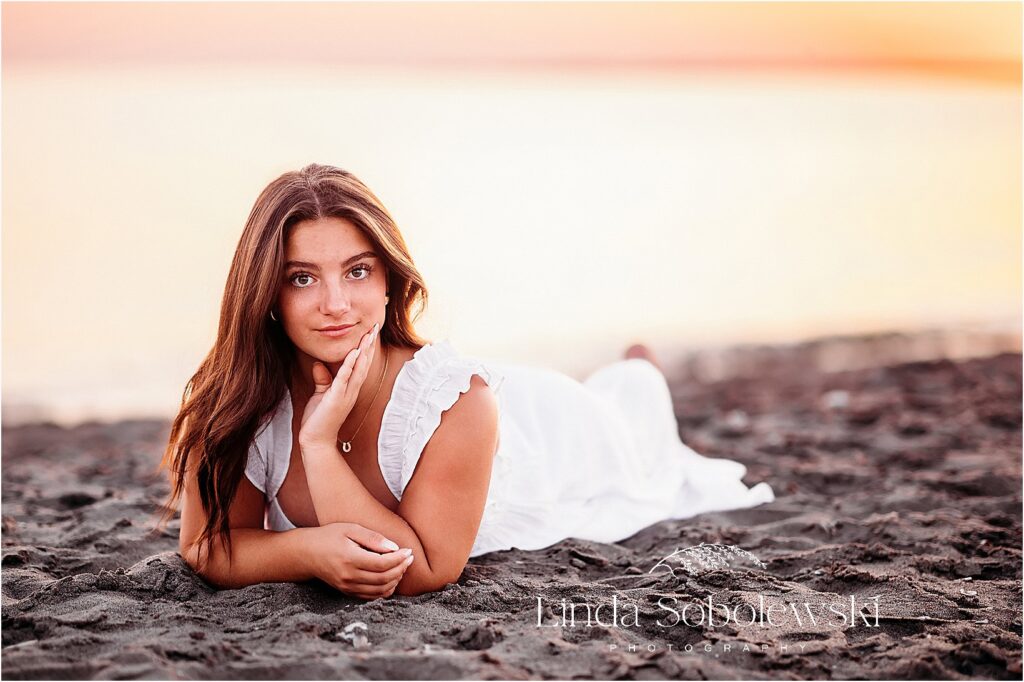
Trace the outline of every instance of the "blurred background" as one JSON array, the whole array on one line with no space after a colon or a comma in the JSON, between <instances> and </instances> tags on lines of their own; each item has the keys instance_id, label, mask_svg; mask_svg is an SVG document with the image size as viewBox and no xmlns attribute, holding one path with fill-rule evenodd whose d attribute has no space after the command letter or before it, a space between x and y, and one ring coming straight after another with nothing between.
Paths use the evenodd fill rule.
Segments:
<instances>
[{"instance_id":1,"label":"blurred background","mask_svg":"<svg viewBox=\"0 0 1024 682\"><path fill-rule=\"evenodd\" d=\"M1021 5L1014 3L397 3L190 3L5 3L2 7L2 370L4 423L173 416L185 383L212 345L226 269L258 191L279 174L314 161L342 166L365 181L394 215L430 288L431 304L419 327L428 338L449 338L464 354L554 367L579 378L641 339L667 359L745 344L779 344L826 336L905 332L930 340L913 353L971 355L1021 347ZM835 368L854 361L840 351L829 356Z\"/></svg>"}]
</instances>

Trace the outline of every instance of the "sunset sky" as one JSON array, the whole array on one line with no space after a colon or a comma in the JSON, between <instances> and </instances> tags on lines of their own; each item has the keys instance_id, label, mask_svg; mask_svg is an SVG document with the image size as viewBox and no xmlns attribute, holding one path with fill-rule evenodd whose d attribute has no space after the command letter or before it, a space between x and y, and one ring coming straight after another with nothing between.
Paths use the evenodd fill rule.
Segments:
<instances>
[{"instance_id":1,"label":"sunset sky","mask_svg":"<svg viewBox=\"0 0 1024 682\"><path fill-rule=\"evenodd\" d=\"M1021 5L1014 3L420 3L6 3L2 5L3 379L4 420L18 414L59 419L169 414L212 341L227 267L253 200L280 173L315 161L343 166L367 182L395 216L432 293L422 330L480 357L544 364L581 376L640 338L664 352L743 341L789 341L823 334L977 324L1019 325L1021 298Z\"/></svg>"},{"instance_id":2,"label":"sunset sky","mask_svg":"<svg viewBox=\"0 0 1024 682\"><path fill-rule=\"evenodd\" d=\"M607 68L708 69L891 70L997 79L1016 85L1020 77L1020 5L1015 3L565 3L445 3L423 2L347 3L6 3L3 57L16 65L31 63L107 66L174 64L292 65L442 67L473 69L530 68L581 70Z\"/></svg>"}]
</instances>

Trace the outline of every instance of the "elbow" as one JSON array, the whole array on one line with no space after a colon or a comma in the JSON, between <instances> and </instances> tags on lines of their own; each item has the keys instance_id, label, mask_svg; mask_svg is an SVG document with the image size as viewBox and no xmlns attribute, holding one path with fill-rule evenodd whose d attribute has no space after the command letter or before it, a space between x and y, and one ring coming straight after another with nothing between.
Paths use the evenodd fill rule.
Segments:
<instances>
[{"instance_id":1,"label":"elbow","mask_svg":"<svg viewBox=\"0 0 1024 682\"><path fill-rule=\"evenodd\" d=\"M442 589L449 584L455 583L461 576L461 567L457 572L439 573L433 573L423 576L406 576L397 586L395 592L402 596L417 596L438 591Z\"/></svg>"},{"instance_id":2,"label":"elbow","mask_svg":"<svg viewBox=\"0 0 1024 682\"><path fill-rule=\"evenodd\" d=\"M217 590L230 589L234 589L239 586L233 584L230 580L227 580L227 576L223 576L219 573L215 572L208 567L201 570L196 570L196 573L211 587Z\"/></svg>"},{"instance_id":3,"label":"elbow","mask_svg":"<svg viewBox=\"0 0 1024 682\"><path fill-rule=\"evenodd\" d=\"M438 582L412 582L404 579L397 587L395 591L398 595L412 597L418 596L437 591L444 587L449 582L436 583Z\"/></svg>"},{"instance_id":4,"label":"elbow","mask_svg":"<svg viewBox=\"0 0 1024 682\"><path fill-rule=\"evenodd\" d=\"M208 555L202 559L198 543L185 547L179 548L179 552L187 565L208 584L216 589L228 589L233 587L219 568L219 562Z\"/></svg>"}]
</instances>

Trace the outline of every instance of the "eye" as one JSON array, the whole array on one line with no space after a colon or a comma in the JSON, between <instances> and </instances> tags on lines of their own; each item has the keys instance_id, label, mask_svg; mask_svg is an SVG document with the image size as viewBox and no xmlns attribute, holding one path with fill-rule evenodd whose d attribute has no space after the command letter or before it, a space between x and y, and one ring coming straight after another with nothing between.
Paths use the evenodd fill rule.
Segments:
<instances>
[{"instance_id":1,"label":"eye","mask_svg":"<svg viewBox=\"0 0 1024 682\"><path fill-rule=\"evenodd\" d=\"M304 288L309 286L312 284L313 276L307 273L296 273L289 278L289 281L298 288Z\"/></svg>"},{"instance_id":2,"label":"eye","mask_svg":"<svg viewBox=\"0 0 1024 682\"><path fill-rule=\"evenodd\" d=\"M360 280L367 279L372 271L372 267L368 265L364 264L359 264L352 269L349 273L362 273L362 275L355 277L356 280Z\"/></svg>"}]
</instances>

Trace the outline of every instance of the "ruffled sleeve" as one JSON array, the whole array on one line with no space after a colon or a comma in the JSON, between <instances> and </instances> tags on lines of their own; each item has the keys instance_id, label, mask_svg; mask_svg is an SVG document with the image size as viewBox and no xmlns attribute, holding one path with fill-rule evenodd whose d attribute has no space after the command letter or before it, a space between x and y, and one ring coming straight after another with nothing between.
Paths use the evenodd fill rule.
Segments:
<instances>
[{"instance_id":1,"label":"ruffled sleeve","mask_svg":"<svg viewBox=\"0 0 1024 682\"><path fill-rule=\"evenodd\" d=\"M397 376L390 401L383 415L378 445L378 460L383 477L394 497L399 500L414 472L422 451L440 423L443 412L449 409L461 395L469 390L472 376L479 375L498 396L500 409L500 386L505 378L493 368L479 359L460 356L446 340L422 347L403 367Z\"/></svg>"}]
</instances>

